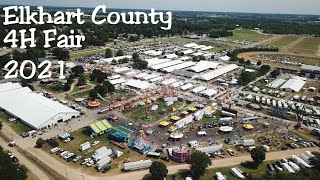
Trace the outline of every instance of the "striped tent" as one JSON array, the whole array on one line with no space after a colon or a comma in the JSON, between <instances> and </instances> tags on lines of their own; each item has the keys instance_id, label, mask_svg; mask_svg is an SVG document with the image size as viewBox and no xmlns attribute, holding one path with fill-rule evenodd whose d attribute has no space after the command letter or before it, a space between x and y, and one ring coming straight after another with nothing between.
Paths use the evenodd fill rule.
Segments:
<instances>
[{"instance_id":1,"label":"striped tent","mask_svg":"<svg viewBox=\"0 0 320 180\"><path fill-rule=\"evenodd\" d=\"M62 132L64 133L59 134L59 136L61 139L65 139L71 136L70 135L70 134L66 132Z\"/></svg>"},{"instance_id":2,"label":"striped tent","mask_svg":"<svg viewBox=\"0 0 320 180\"><path fill-rule=\"evenodd\" d=\"M104 133L105 132L109 131L112 127L112 126L108 121L104 119L104 120L97 121L90 123L88 127L90 132L93 134L91 135L100 135Z\"/></svg>"}]
</instances>

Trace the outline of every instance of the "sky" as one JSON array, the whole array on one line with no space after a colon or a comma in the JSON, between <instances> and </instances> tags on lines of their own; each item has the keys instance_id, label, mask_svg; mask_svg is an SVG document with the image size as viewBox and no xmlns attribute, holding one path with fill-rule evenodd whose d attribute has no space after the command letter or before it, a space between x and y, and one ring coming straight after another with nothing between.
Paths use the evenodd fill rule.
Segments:
<instances>
[{"instance_id":1,"label":"sky","mask_svg":"<svg viewBox=\"0 0 320 180\"><path fill-rule=\"evenodd\" d=\"M112 8L131 9L149 9L154 8L157 10L177 10L200 11L229 12L239 12L262 13L296 14L309 14L320 15L320 0L0 0L0 4L21 5L53 6L74 7L94 7L98 5L104 4L108 7Z\"/></svg>"}]
</instances>

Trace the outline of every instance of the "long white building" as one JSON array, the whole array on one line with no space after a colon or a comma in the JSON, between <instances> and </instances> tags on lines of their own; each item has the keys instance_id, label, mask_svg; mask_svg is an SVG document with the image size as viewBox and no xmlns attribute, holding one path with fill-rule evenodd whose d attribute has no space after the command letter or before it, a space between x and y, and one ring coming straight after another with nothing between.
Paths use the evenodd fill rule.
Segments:
<instances>
[{"instance_id":1,"label":"long white building","mask_svg":"<svg viewBox=\"0 0 320 180\"><path fill-rule=\"evenodd\" d=\"M25 124L35 129L39 129L51 127L57 123L66 121L79 116L80 112L72 109L55 101L53 101L39 94L34 93L27 87L21 87L21 85L17 83L13 83L9 82L9 83L0 84L0 108L11 116L12 116L20 120Z\"/></svg>"}]
</instances>

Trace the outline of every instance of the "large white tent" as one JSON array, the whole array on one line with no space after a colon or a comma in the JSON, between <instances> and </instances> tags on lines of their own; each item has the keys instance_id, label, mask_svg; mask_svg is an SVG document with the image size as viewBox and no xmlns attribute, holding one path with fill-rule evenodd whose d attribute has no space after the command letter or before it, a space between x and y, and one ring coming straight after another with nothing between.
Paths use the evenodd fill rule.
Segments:
<instances>
[{"instance_id":1,"label":"large white tent","mask_svg":"<svg viewBox=\"0 0 320 180\"><path fill-rule=\"evenodd\" d=\"M25 87L21 87L21 85L17 83L5 83L0 85L0 108L2 109L10 115L15 117L19 119L24 123L32 128L37 129L47 128L47 127L51 126L51 127L59 122L62 122L71 119L80 115L80 112L72 109L57 102L49 99L39 94L33 93L29 88Z\"/></svg>"}]
</instances>

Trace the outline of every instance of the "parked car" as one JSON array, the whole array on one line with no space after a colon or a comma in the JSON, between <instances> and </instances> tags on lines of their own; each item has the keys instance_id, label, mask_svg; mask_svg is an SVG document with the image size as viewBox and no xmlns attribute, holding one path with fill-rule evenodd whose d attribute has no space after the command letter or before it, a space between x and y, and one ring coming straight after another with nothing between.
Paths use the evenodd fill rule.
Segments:
<instances>
[{"instance_id":1,"label":"parked car","mask_svg":"<svg viewBox=\"0 0 320 180\"><path fill-rule=\"evenodd\" d=\"M160 159L168 162L170 161L170 158L165 156L161 156L163 157L160 157Z\"/></svg>"},{"instance_id":2,"label":"parked car","mask_svg":"<svg viewBox=\"0 0 320 180\"><path fill-rule=\"evenodd\" d=\"M106 167L102 169L102 173L105 173L111 169L111 167L110 166L106 166Z\"/></svg>"}]
</instances>

